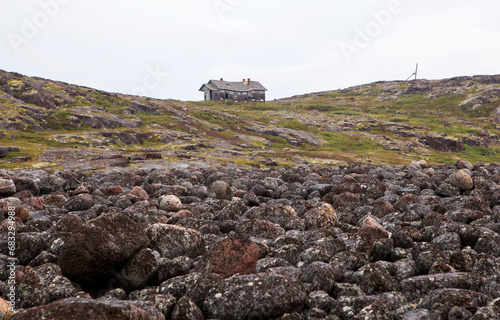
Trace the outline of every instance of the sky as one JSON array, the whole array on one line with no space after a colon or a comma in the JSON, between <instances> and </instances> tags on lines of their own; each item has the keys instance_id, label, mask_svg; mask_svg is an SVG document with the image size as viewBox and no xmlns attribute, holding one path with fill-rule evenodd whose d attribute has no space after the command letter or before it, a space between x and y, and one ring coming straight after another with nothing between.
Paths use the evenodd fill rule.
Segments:
<instances>
[{"instance_id":1,"label":"sky","mask_svg":"<svg viewBox=\"0 0 500 320\"><path fill-rule=\"evenodd\" d=\"M2 0L0 6L0 69L109 91L158 98L196 101L203 100L203 94L197 90L210 79L237 81L249 78L261 82L268 90L266 99L277 99L305 93L332 90L378 81L405 80L415 71L415 64L419 63L418 78L437 79L468 75L500 74L500 1L496 0L350 0L182 0L32 0L12 1Z\"/></svg>"}]
</instances>

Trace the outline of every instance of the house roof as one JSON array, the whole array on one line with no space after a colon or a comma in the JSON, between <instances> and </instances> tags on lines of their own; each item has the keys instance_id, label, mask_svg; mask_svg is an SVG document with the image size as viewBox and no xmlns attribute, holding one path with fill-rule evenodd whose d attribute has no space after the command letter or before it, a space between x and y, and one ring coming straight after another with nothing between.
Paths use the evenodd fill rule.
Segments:
<instances>
[{"instance_id":1,"label":"house roof","mask_svg":"<svg viewBox=\"0 0 500 320\"><path fill-rule=\"evenodd\" d=\"M206 84L201 87L199 91L203 91L203 88L206 87L213 91L220 90L235 91L239 92L252 91L266 91L268 90L257 81L250 81L250 84L246 81L233 82L216 80L211 80Z\"/></svg>"}]
</instances>

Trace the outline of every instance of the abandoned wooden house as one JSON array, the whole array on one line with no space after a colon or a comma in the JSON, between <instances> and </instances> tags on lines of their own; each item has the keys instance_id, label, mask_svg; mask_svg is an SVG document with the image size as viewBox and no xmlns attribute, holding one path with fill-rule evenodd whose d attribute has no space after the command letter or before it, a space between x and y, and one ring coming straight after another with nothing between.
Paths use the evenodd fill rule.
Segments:
<instances>
[{"instance_id":1,"label":"abandoned wooden house","mask_svg":"<svg viewBox=\"0 0 500 320\"><path fill-rule=\"evenodd\" d=\"M268 90L258 82L245 79L241 82L231 82L225 81L221 78L220 80L211 80L198 90L204 92L204 100L222 101L231 100L237 102L250 101L265 102L265 92Z\"/></svg>"}]
</instances>

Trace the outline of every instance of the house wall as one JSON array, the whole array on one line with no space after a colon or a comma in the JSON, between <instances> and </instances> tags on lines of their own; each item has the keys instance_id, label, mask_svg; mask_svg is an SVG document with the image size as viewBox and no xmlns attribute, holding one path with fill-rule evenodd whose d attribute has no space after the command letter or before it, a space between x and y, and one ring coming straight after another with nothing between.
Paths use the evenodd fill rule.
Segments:
<instances>
[{"instance_id":1,"label":"house wall","mask_svg":"<svg viewBox=\"0 0 500 320\"><path fill-rule=\"evenodd\" d=\"M238 92L222 90L218 91L212 91L212 100L215 101L233 100L234 101L261 101L261 100L265 101L265 91ZM207 99L207 95L205 95L205 99Z\"/></svg>"}]
</instances>

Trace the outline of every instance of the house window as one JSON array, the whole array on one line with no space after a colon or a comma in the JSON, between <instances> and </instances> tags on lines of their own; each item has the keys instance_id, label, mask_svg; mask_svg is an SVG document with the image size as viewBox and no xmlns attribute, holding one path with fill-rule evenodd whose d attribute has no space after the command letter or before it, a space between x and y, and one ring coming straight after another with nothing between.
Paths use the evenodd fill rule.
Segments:
<instances>
[{"instance_id":1,"label":"house window","mask_svg":"<svg viewBox=\"0 0 500 320\"><path fill-rule=\"evenodd\" d=\"M229 93L225 93L225 99L228 100L229 98Z\"/></svg>"}]
</instances>

